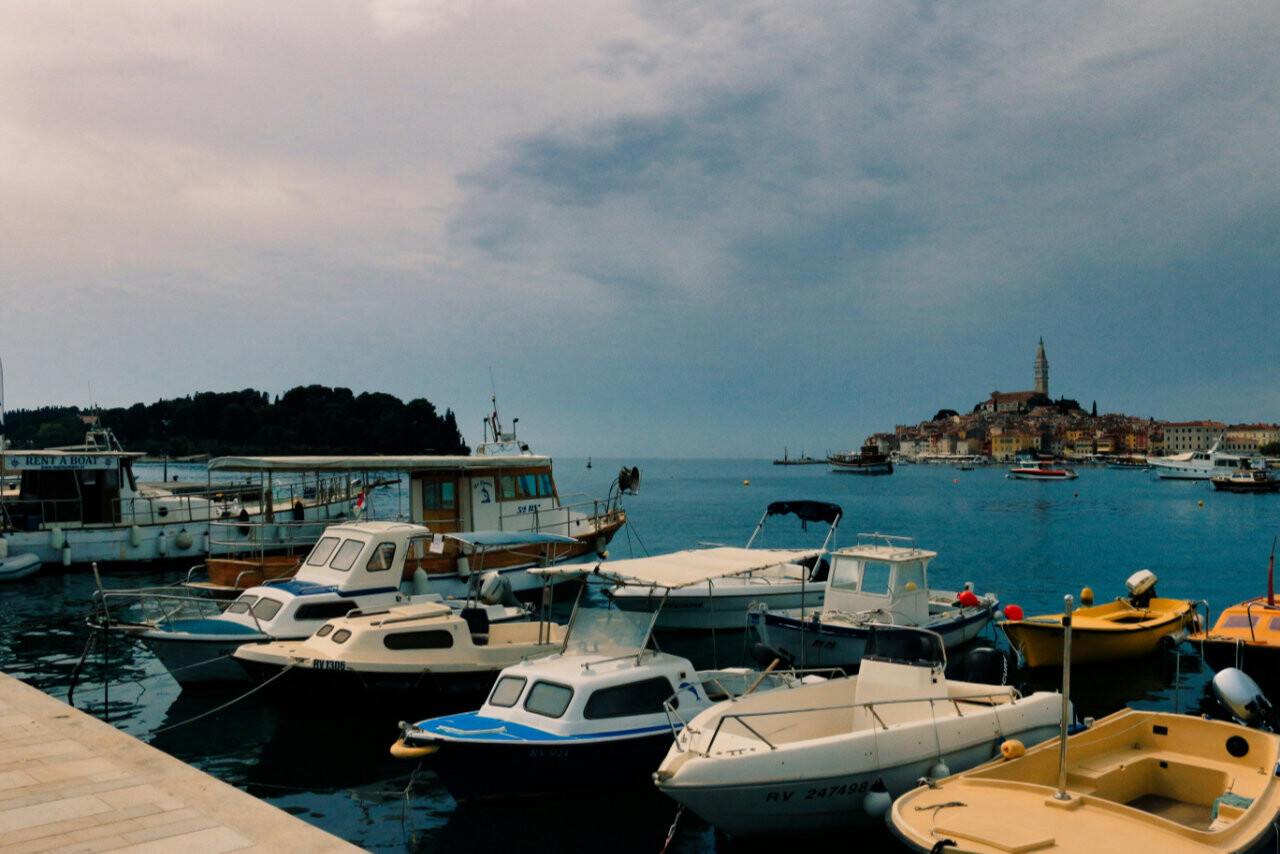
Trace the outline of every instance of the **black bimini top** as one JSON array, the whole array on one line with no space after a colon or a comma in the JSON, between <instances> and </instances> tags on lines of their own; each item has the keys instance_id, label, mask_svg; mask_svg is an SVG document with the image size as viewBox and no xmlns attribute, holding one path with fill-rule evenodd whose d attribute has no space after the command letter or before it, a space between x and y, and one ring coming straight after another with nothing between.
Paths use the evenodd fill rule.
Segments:
<instances>
[{"instance_id":1,"label":"black bimini top","mask_svg":"<svg viewBox=\"0 0 1280 854\"><path fill-rule=\"evenodd\" d=\"M779 515L794 514L804 522L823 522L834 525L842 516L842 508L838 505L831 503L807 500L798 501L783 501L770 503L767 509L767 515Z\"/></svg>"}]
</instances>

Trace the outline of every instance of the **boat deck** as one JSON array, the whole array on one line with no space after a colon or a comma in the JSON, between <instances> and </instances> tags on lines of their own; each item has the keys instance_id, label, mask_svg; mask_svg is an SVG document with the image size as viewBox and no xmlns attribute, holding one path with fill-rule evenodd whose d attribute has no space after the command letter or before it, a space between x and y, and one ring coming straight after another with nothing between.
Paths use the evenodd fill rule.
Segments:
<instances>
[{"instance_id":1,"label":"boat deck","mask_svg":"<svg viewBox=\"0 0 1280 854\"><path fill-rule=\"evenodd\" d=\"M363 850L199 771L93 717L0 672L0 853L13 854L67 850L210 854L217 852L357 852Z\"/></svg>"}]
</instances>

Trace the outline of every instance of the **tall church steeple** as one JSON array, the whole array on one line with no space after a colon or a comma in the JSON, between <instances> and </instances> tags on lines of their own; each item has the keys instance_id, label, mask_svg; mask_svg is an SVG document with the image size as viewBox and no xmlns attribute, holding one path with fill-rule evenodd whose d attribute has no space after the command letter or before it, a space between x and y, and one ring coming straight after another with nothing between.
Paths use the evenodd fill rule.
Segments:
<instances>
[{"instance_id":1,"label":"tall church steeple","mask_svg":"<svg viewBox=\"0 0 1280 854\"><path fill-rule=\"evenodd\" d=\"M1043 342L1043 338L1041 336L1039 343L1038 351L1036 356L1034 368L1035 384L1035 392L1048 396L1048 383L1049 365L1045 353Z\"/></svg>"}]
</instances>

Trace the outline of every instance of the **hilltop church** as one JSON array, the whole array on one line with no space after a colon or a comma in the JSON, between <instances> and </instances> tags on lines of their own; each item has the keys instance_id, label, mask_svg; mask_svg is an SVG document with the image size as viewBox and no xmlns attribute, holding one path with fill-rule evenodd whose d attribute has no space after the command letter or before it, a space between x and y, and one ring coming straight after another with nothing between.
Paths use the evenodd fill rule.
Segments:
<instances>
[{"instance_id":1,"label":"hilltop church","mask_svg":"<svg viewBox=\"0 0 1280 854\"><path fill-rule=\"evenodd\" d=\"M1026 413L1037 406L1051 403L1049 396L1049 368L1042 337L1039 344L1034 364L1035 390L1006 393L993 391L990 398L977 406L977 411L988 413Z\"/></svg>"}]
</instances>

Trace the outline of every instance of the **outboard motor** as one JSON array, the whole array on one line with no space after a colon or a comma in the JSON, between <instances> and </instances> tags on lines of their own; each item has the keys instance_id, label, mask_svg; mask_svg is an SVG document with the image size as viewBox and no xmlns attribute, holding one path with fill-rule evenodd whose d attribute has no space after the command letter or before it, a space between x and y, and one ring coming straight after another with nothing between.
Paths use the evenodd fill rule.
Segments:
<instances>
[{"instance_id":1,"label":"outboard motor","mask_svg":"<svg viewBox=\"0 0 1280 854\"><path fill-rule=\"evenodd\" d=\"M972 682L1002 686L1011 684L1009 680L1016 662L1011 660L1013 653L988 646L978 646L967 651L964 660L964 680Z\"/></svg>"},{"instance_id":2,"label":"outboard motor","mask_svg":"<svg viewBox=\"0 0 1280 854\"><path fill-rule=\"evenodd\" d=\"M1212 685L1213 691L1218 701L1232 716L1237 722L1247 726L1259 726L1275 731L1277 723L1276 712L1255 681L1242 671L1236 668L1225 668L1213 676Z\"/></svg>"},{"instance_id":3,"label":"outboard motor","mask_svg":"<svg viewBox=\"0 0 1280 854\"><path fill-rule=\"evenodd\" d=\"M1148 569L1142 569L1130 576L1126 581L1126 587L1130 594L1129 601L1135 608L1148 608L1151 599L1158 597L1155 588L1157 576Z\"/></svg>"},{"instance_id":4,"label":"outboard motor","mask_svg":"<svg viewBox=\"0 0 1280 854\"><path fill-rule=\"evenodd\" d=\"M481 602L487 605L501 604L505 606L518 606L519 603L513 592L509 579L496 571L485 572L481 578L478 596Z\"/></svg>"}]
</instances>

